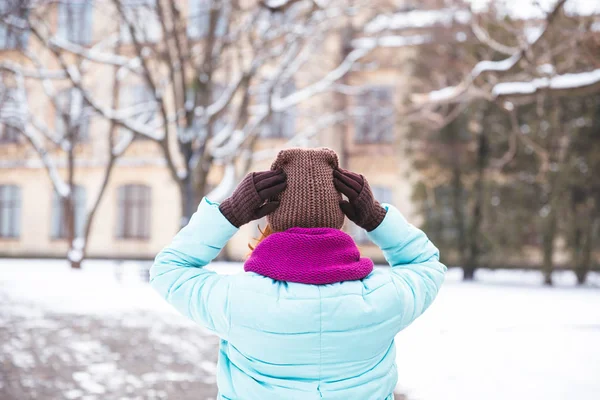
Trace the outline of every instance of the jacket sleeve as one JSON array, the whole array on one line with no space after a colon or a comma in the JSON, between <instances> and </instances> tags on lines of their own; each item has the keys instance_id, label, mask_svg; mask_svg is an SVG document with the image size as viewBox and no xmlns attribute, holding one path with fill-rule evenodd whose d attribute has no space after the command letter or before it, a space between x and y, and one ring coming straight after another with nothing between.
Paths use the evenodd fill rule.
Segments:
<instances>
[{"instance_id":1,"label":"jacket sleeve","mask_svg":"<svg viewBox=\"0 0 600 400\"><path fill-rule=\"evenodd\" d=\"M393 205L383 204L387 211L385 218L376 229L368 233L369 238L382 249L384 255L391 268L391 277L398 293L400 317L399 330L405 328L424 312L432 303L442 285L447 268L439 260L439 251L428 238L425 233L407 222L403 215Z\"/></svg>"},{"instance_id":2,"label":"jacket sleeve","mask_svg":"<svg viewBox=\"0 0 600 400\"><path fill-rule=\"evenodd\" d=\"M219 211L218 205L204 198L189 223L174 238L171 243L158 254L150 271L150 284L164 298L180 312L223 338L227 336L230 324L229 294L231 283L231 276L218 274L205 268L218 254L227 242L238 230Z\"/></svg>"}]
</instances>

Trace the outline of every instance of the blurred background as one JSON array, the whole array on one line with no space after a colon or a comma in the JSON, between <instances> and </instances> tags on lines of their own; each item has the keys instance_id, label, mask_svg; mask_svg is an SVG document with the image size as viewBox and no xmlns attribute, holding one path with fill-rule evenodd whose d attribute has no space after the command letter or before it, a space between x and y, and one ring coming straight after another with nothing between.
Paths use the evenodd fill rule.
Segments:
<instances>
[{"instance_id":1,"label":"blurred background","mask_svg":"<svg viewBox=\"0 0 600 400\"><path fill-rule=\"evenodd\" d=\"M147 271L155 254L184 226L204 195L217 202L227 197L247 172L268 168L280 148L329 146L338 152L342 166L366 175L378 200L395 204L412 223L422 228L440 249L442 259L451 269L440 298L422 319L398 336L399 399L597 399L599 395L600 333L600 3L595 0L260 0L0 0L0 342L0 399L215 399L216 338L172 313L147 286ZM244 226L222 253L214 269L223 273L238 273L263 220ZM384 266L382 254L355 225L345 226L365 254Z\"/></svg>"}]
</instances>

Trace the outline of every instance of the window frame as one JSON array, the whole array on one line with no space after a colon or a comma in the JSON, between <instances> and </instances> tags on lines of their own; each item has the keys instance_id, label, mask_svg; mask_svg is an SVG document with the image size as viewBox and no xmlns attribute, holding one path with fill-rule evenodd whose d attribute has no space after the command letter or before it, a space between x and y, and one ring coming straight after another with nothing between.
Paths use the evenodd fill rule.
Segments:
<instances>
[{"instance_id":1,"label":"window frame","mask_svg":"<svg viewBox=\"0 0 600 400\"><path fill-rule=\"evenodd\" d=\"M188 38L197 40L205 38L208 36L208 28L210 21L210 10L214 0L188 0L187 32L186 33ZM219 11L219 15L216 28L215 29L215 37L223 37L227 32L228 26L228 22L226 18L225 8L223 6ZM220 3L225 4L225 2Z\"/></svg>"},{"instance_id":2,"label":"window frame","mask_svg":"<svg viewBox=\"0 0 600 400\"><path fill-rule=\"evenodd\" d=\"M155 43L159 42L162 38L163 33L160 27L160 23L157 8L157 0L129 0L125 1L121 1L121 6L123 14L119 16L120 20L119 34L121 42L125 44L130 44L134 42L129 29L128 20L134 19L141 22L141 24L134 26L137 41L142 44ZM131 15L127 16L128 12Z\"/></svg>"},{"instance_id":3,"label":"window frame","mask_svg":"<svg viewBox=\"0 0 600 400\"><path fill-rule=\"evenodd\" d=\"M21 129L23 129L24 122L17 117L11 116L9 112L9 116L4 123L0 123L0 144L16 143L20 142ZM9 84L5 87L1 97L0 98L0 115L2 109L14 107L18 108L20 101L26 102L26 98L20 99L19 98L20 93L18 88L14 87Z\"/></svg>"},{"instance_id":4,"label":"window frame","mask_svg":"<svg viewBox=\"0 0 600 400\"><path fill-rule=\"evenodd\" d=\"M355 144L389 144L394 142L395 138L395 131L396 113L394 101L395 87L391 85L380 84L382 85L371 85L363 87L361 93L355 97L353 129L353 139ZM387 124L382 127L380 126L382 121ZM381 132L374 131L374 128L378 128Z\"/></svg>"},{"instance_id":5,"label":"window frame","mask_svg":"<svg viewBox=\"0 0 600 400\"><path fill-rule=\"evenodd\" d=\"M84 46L93 42L93 24L94 0L80 0L75 3L71 1L67 2L60 2L57 9L58 17L58 27L57 34L63 39L72 43ZM73 30L78 27L77 31Z\"/></svg>"},{"instance_id":6,"label":"window frame","mask_svg":"<svg viewBox=\"0 0 600 400\"><path fill-rule=\"evenodd\" d=\"M85 101L82 95L77 88L69 88L61 91L57 95L57 101L59 104L60 109L55 109L55 131L67 138L67 131L63 132L61 131L71 128L65 126L67 121L63 117L63 111L69 110L68 116L69 115L68 121L72 128L73 120L70 112L74 106L79 107L80 113L79 122L75 136L74 141L78 143L85 143L90 141L90 133L92 118L92 109Z\"/></svg>"},{"instance_id":7,"label":"window frame","mask_svg":"<svg viewBox=\"0 0 600 400\"><path fill-rule=\"evenodd\" d=\"M54 189L53 194L51 208L51 214L50 237L53 240L62 240L67 239L67 227L65 222L66 200L59 195ZM75 185L73 198L74 204L74 219L75 217L74 226L74 238L83 237L85 226L85 221L87 201L87 192L85 187L81 185ZM58 224L56 228L55 224Z\"/></svg>"},{"instance_id":8,"label":"window frame","mask_svg":"<svg viewBox=\"0 0 600 400\"><path fill-rule=\"evenodd\" d=\"M29 36L29 29L21 29L13 27L4 22L4 18L0 18L0 51L23 50L27 48ZM28 11L26 8L20 8L17 10L19 14L14 17L24 22L25 22ZM10 4L9 5L7 0L2 1L4 2L0 2L0 15L5 12L6 6L11 7L20 2L16 1Z\"/></svg>"},{"instance_id":9,"label":"window frame","mask_svg":"<svg viewBox=\"0 0 600 400\"><path fill-rule=\"evenodd\" d=\"M20 143L20 136L21 134L20 129L12 125L7 124L3 123L0 123L0 144L16 144Z\"/></svg>"},{"instance_id":10,"label":"window frame","mask_svg":"<svg viewBox=\"0 0 600 400\"><path fill-rule=\"evenodd\" d=\"M20 239L21 233L22 196L22 190L20 186L15 184L0 184L0 240L11 240ZM6 231L4 229L4 220L5 216L8 216L8 227ZM12 194L5 195L7 191Z\"/></svg>"},{"instance_id":11,"label":"window frame","mask_svg":"<svg viewBox=\"0 0 600 400\"><path fill-rule=\"evenodd\" d=\"M144 103L156 103L154 113L148 112L140 113L131 118L145 125L154 123L159 116L158 115L159 110L158 105L150 89L144 84L134 84L125 86L119 95L119 109L126 109ZM135 134L134 140L139 141L150 140L150 138L144 135L139 134ZM124 127L120 127L119 129L121 135L133 133L132 131Z\"/></svg>"},{"instance_id":12,"label":"window frame","mask_svg":"<svg viewBox=\"0 0 600 400\"><path fill-rule=\"evenodd\" d=\"M278 112L273 111L263 124L260 131L259 136L264 139L291 139L295 135L298 116L298 110L296 106L293 106L289 108ZM295 79L292 78L281 85L280 94L283 97L289 96L297 90ZM264 84L263 87L259 90L258 99L259 104L267 104L269 100L268 94L264 89Z\"/></svg>"},{"instance_id":13,"label":"window frame","mask_svg":"<svg viewBox=\"0 0 600 400\"><path fill-rule=\"evenodd\" d=\"M152 187L147 184L125 184L117 187L117 205L116 238L119 240L150 240L152 232Z\"/></svg>"}]
</instances>

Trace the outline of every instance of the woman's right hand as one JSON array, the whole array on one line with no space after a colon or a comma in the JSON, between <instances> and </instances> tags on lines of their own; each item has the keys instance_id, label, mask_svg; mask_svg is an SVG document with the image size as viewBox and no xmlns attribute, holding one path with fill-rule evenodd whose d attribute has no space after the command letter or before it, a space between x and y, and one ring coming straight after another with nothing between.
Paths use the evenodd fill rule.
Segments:
<instances>
[{"instance_id":1,"label":"woman's right hand","mask_svg":"<svg viewBox=\"0 0 600 400\"><path fill-rule=\"evenodd\" d=\"M238 228L243 225L249 222L263 217L273 212L279 207L279 201L268 201L272 198L283 191L287 185L287 176L283 170L278 170L274 171L269 171L249 173L240 183L236 188L231 196L223 201L219 207L220 211L227 219L230 223Z\"/></svg>"},{"instance_id":2,"label":"woman's right hand","mask_svg":"<svg viewBox=\"0 0 600 400\"><path fill-rule=\"evenodd\" d=\"M348 198L348 201L344 200L340 202L340 206L345 215L357 225L369 232L378 227L384 219L387 212L374 197L367 181L364 176L340 168L333 171L334 183L337 190Z\"/></svg>"}]
</instances>

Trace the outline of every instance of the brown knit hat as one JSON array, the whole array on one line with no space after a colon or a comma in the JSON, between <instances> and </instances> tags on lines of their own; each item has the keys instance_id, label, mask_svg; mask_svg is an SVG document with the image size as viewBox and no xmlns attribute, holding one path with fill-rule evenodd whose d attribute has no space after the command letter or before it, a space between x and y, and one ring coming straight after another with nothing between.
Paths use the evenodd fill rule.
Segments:
<instances>
[{"instance_id":1,"label":"brown knit hat","mask_svg":"<svg viewBox=\"0 0 600 400\"><path fill-rule=\"evenodd\" d=\"M293 148L280 151L271 168L272 170L283 169L287 175L287 188L277 198L280 202L279 208L267 217L271 228L275 231L282 231L294 227L304 227L308 228L327 227L338 229L342 228L345 216L340 207L341 194L335 188L333 182L333 170L339 166L337 154L332 150L327 148L309 149Z\"/></svg>"}]
</instances>

